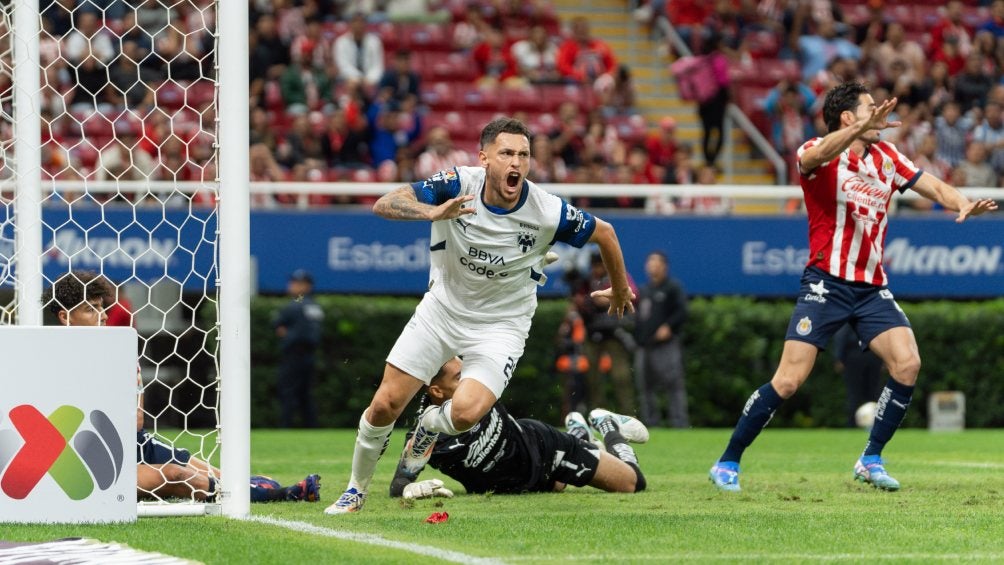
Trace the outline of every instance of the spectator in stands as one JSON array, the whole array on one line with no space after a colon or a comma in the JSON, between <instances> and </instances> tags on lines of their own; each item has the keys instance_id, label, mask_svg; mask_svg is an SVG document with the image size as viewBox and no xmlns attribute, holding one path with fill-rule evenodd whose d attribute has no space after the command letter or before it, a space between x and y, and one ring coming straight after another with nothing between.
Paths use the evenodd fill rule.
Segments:
<instances>
[{"instance_id":1,"label":"spectator in stands","mask_svg":"<svg viewBox=\"0 0 1004 565\"><path fill-rule=\"evenodd\" d=\"M266 145L256 144L249 147L250 177L250 182L281 182L285 180L285 174L275 159L272 153ZM251 205L257 207L271 207L275 206L275 201L269 194L253 193L251 197Z\"/></svg>"},{"instance_id":2,"label":"spectator in stands","mask_svg":"<svg viewBox=\"0 0 1004 565\"><path fill-rule=\"evenodd\" d=\"M326 105L329 111L332 107L332 96L331 83L327 74L323 69L312 66L307 58L302 56L296 56L286 68L279 79L280 90L286 111L293 114L304 114L310 110L317 110Z\"/></svg>"},{"instance_id":3,"label":"spectator in stands","mask_svg":"<svg viewBox=\"0 0 1004 565\"><path fill-rule=\"evenodd\" d=\"M955 101L949 101L944 105L941 116L936 117L934 124L938 145L937 153L938 157L945 160L953 167L957 166L964 158L966 141L973 124L969 118L961 115L960 106Z\"/></svg>"},{"instance_id":4,"label":"spectator in stands","mask_svg":"<svg viewBox=\"0 0 1004 565\"><path fill-rule=\"evenodd\" d=\"M275 155L279 164L288 169L292 169L296 165L308 160L325 161L324 149L321 137L313 126L319 123L323 123L324 117L320 112L312 112L308 115L304 114L298 115L294 118L289 132L285 135L285 139L279 143Z\"/></svg>"},{"instance_id":5,"label":"spectator in stands","mask_svg":"<svg viewBox=\"0 0 1004 565\"><path fill-rule=\"evenodd\" d=\"M552 142L552 148L555 154L561 157L568 166L575 168L582 164L581 152L584 146L583 139L585 132L585 128L581 121L578 107L572 102L566 101L559 106L557 122L548 134Z\"/></svg>"},{"instance_id":6,"label":"spectator in stands","mask_svg":"<svg viewBox=\"0 0 1004 565\"><path fill-rule=\"evenodd\" d=\"M109 86L107 65L94 56L86 55L84 59L78 62L74 74L73 89L69 102L69 108L71 112L90 115L94 113L110 113L115 110L112 101L108 95ZM104 119L101 115L91 119Z\"/></svg>"},{"instance_id":7,"label":"spectator in stands","mask_svg":"<svg viewBox=\"0 0 1004 565\"><path fill-rule=\"evenodd\" d=\"M946 5L944 15L930 30L931 36L930 50L933 60L953 61L957 58L963 62L971 49L971 37L962 20L963 12L963 2L959 0L949 0ZM956 71L961 69L961 64L957 70L949 62L949 74L954 76Z\"/></svg>"},{"instance_id":8,"label":"spectator in stands","mask_svg":"<svg viewBox=\"0 0 1004 565\"><path fill-rule=\"evenodd\" d=\"M121 119L114 126L115 136L99 154L96 170L96 180L100 181L109 180L146 180L151 178L157 166L149 154L138 148L138 142L136 129L140 126Z\"/></svg>"},{"instance_id":9,"label":"spectator in stands","mask_svg":"<svg viewBox=\"0 0 1004 565\"><path fill-rule=\"evenodd\" d=\"M531 28L529 36L525 39L515 42L512 46L511 50L521 76L534 83L555 83L561 81L561 76L557 68L557 57L558 47L550 38L545 28L539 25Z\"/></svg>"},{"instance_id":10,"label":"spectator in stands","mask_svg":"<svg viewBox=\"0 0 1004 565\"><path fill-rule=\"evenodd\" d=\"M544 135L536 135L532 142L532 150L533 160L531 167L534 182L541 183L556 183L565 182L569 173L562 158L554 154L551 139Z\"/></svg>"},{"instance_id":11,"label":"spectator in stands","mask_svg":"<svg viewBox=\"0 0 1004 565\"><path fill-rule=\"evenodd\" d=\"M604 116L630 115L635 113L635 88L631 76L630 67L621 64L614 75L605 75L596 81L595 87Z\"/></svg>"},{"instance_id":12,"label":"spectator in stands","mask_svg":"<svg viewBox=\"0 0 1004 565\"><path fill-rule=\"evenodd\" d=\"M697 214L710 215L722 215L728 213L731 206L731 199L715 196L689 196L678 199L677 208ZM703 165L698 168L693 184L706 185L713 185L718 184L717 177L718 172L715 168L708 165Z\"/></svg>"},{"instance_id":13,"label":"spectator in stands","mask_svg":"<svg viewBox=\"0 0 1004 565\"><path fill-rule=\"evenodd\" d=\"M326 134L322 140L324 146L329 166L356 169L365 167L369 159L367 125L365 120L350 121L346 115L346 111L342 109L337 109L330 116Z\"/></svg>"},{"instance_id":14,"label":"spectator in stands","mask_svg":"<svg viewBox=\"0 0 1004 565\"><path fill-rule=\"evenodd\" d=\"M998 182L997 176L992 167L987 161L987 148L983 143L975 141L968 144L966 148L966 158L957 167L962 173L964 181L960 186L975 187L988 187L992 188L997 186Z\"/></svg>"},{"instance_id":15,"label":"spectator in stands","mask_svg":"<svg viewBox=\"0 0 1004 565\"><path fill-rule=\"evenodd\" d=\"M483 88L491 88L499 85L510 86L518 86L524 82L521 78L509 44L502 32L496 29L490 29L484 35L483 41L476 45L472 52L472 58L477 71L477 84Z\"/></svg>"},{"instance_id":16,"label":"spectator in stands","mask_svg":"<svg viewBox=\"0 0 1004 565\"><path fill-rule=\"evenodd\" d=\"M448 131L443 127L434 127L427 133L427 148L419 155L415 169L415 174L420 178L428 178L440 171L457 166L474 165L474 158L465 151L454 148Z\"/></svg>"},{"instance_id":17,"label":"spectator in stands","mask_svg":"<svg viewBox=\"0 0 1004 565\"><path fill-rule=\"evenodd\" d=\"M251 68L253 77L261 74L270 78L279 76L285 66L289 64L291 60L289 42L283 39L279 34L275 17L269 14L265 14L258 19L255 25L256 38L255 49L252 56L260 67L256 69L254 64Z\"/></svg>"},{"instance_id":18,"label":"spectator in stands","mask_svg":"<svg viewBox=\"0 0 1004 565\"><path fill-rule=\"evenodd\" d=\"M491 30L491 26L484 17L482 5L477 2L469 2L467 6L464 19L455 25L452 39L452 43L454 50L463 51L469 51L482 41L486 33Z\"/></svg>"},{"instance_id":19,"label":"spectator in stands","mask_svg":"<svg viewBox=\"0 0 1004 565\"><path fill-rule=\"evenodd\" d=\"M892 71L892 66L894 62L900 61L904 64L906 80L910 83L914 83L924 76L927 63L926 57L920 44L907 38L902 23L898 22L891 22L888 26L886 32L886 39L874 51L872 55L882 77L888 77Z\"/></svg>"},{"instance_id":20,"label":"spectator in stands","mask_svg":"<svg viewBox=\"0 0 1004 565\"><path fill-rule=\"evenodd\" d=\"M693 148L688 144L680 144L674 155L672 166L667 168L665 177L663 182L667 184L691 184L695 183L696 171L693 159Z\"/></svg>"},{"instance_id":21,"label":"spectator in stands","mask_svg":"<svg viewBox=\"0 0 1004 565\"><path fill-rule=\"evenodd\" d=\"M62 51L63 56L73 65L88 57L92 57L101 63L107 64L116 54L112 41L107 29L103 27L98 15L90 11L77 11L76 16L76 26L65 39Z\"/></svg>"},{"instance_id":22,"label":"spectator in stands","mask_svg":"<svg viewBox=\"0 0 1004 565\"><path fill-rule=\"evenodd\" d=\"M331 77L337 76L337 70L334 63L333 42L324 29L320 20L315 18L307 20L304 32L293 38L290 46L291 58L302 58L306 63L314 68L323 70Z\"/></svg>"},{"instance_id":23,"label":"spectator in stands","mask_svg":"<svg viewBox=\"0 0 1004 565\"><path fill-rule=\"evenodd\" d=\"M707 29L704 25L710 14L710 3L705 0L670 0L666 5L666 9L668 18L692 52L699 52L703 35Z\"/></svg>"},{"instance_id":24,"label":"spectator in stands","mask_svg":"<svg viewBox=\"0 0 1004 565\"><path fill-rule=\"evenodd\" d=\"M419 74L412 70L412 56L410 51L402 49L395 52L392 67L386 70L379 84L380 95L389 99L401 103L410 98L418 99L421 81Z\"/></svg>"},{"instance_id":25,"label":"spectator in stands","mask_svg":"<svg viewBox=\"0 0 1004 565\"><path fill-rule=\"evenodd\" d=\"M990 154L990 162L998 176L1004 174L1004 115L1002 115L1002 106L996 102L988 102L984 109L984 121L974 129L972 139L985 145Z\"/></svg>"},{"instance_id":26,"label":"spectator in stands","mask_svg":"<svg viewBox=\"0 0 1004 565\"><path fill-rule=\"evenodd\" d=\"M601 39L592 38L588 20L584 17L577 17L572 20L572 35L561 43L557 55L557 69L567 81L592 85L602 75L614 73L617 67L617 62L609 45Z\"/></svg>"},{"instance_id":27,"label":"spectator in stands","mask_svg":"<svg viewBox=\"0 0 1004 565\"><path fill-rule=\"evenodd\" d=\"M912 85L908 99L911 104L927 103L932 108L941 107L952 99L952 80L948 72L948 65L942 61L935 61L930 63L930 69L925 77Z\"/></svg>"},{"instance_id":28,"label":"spectator in stands","mask_svg":"<svg viewBox=\"0 0 1004 565\"><path fill-rule=\"evenodd\" d=\"M601 155L607 164L614 165L620 165L625 163L627 148L620 138L616 127L605 120L599 112L592 111L587 118L586 131L582 138L582 158L587 160L594 155Z\"/></svg>"},{"instance_id":29,"label":"spectator in stands","mask_svg":"<svg viewBox=\"0 0 1004 565\"><path fill-rule=\"evenodd\" d=\"M913 160L916 167L940 178L945 178L949 177L951 170L951 164L938 156L936 152L937 148L937 136L933 133L929 133L923 137L918 145L917 151ZM914 199L910 203L931 203L926 199ZM924 208L930 208L929 204Z\"/></svg>"},{"instance_id":30,"label":"spectator in stands","mask_svg":"<svg viewBox=\"0 0 1004 565\"><path fill-rule=\"evenodd\" d=\"M723 50L720 36L713 34L708 38L707 43L706 63L712 67L717 87L716 93L698 104L698 113L702 123L702 145L705 163L714 167L724 141L724 123L727 106L731 97L731 92L727 58Z\"/></svg>"},{"instance_id":31,"label":"spectator in stands","mask_svg":"<svg viewBox=\"0 0 1004 565\"><path fill-rule=\"evenodd\" d=\"M993 34L995 38L1000 39L1004 38L1004 0L994 0L990 6L990 19L979 28L979 31L987 31Z\"/></svg>"},{"instance_id":32,"label":"spectator in stands","mask_svg":"<svg viewBox=\"0 0 1004 565\"><path fill-rule=\"evenodd\" d=\"M114 88L109 88L106 93L109 103L118 108L127 108L141 111L147 108L152 108L155 104L155 94L151 86L156 85L161 78L159 74L145 69L136 62L142 60L139 47L134 43L122 43L123 49L122 55L116 58L108 69L108 76L109 84Z\"/></svg>"},{"instance_id":33,"label":"spectator in stands","mask_svg":"<svg viewBox=\"0 0 1004 565\"><path fill-rule=\"evenodd\" d=\"M340 79L346 81L351 85L362 84L368 88L375 88L379 83L384 71L383 50L382 40L375 34L367 31L367 23L365 14L357 12L351 16L348 31L337 38L334 44L334 57L338 70Z\"/></svg>"},{"instance_id":34,"label":"spectator in stands","mask_svg":"<svg viewBox=\"0 0 1004 565\"><path fill-rule=\"evenodd\" d=\"M648 154L659 175L660 182L665 182L666 172L673 167L678 144L676 137L676 120L670 116L666 116L660 119L658 130L649 133L645 141L645 147Z\"/></svg>"},{"instance_id":35,"label":"spectator in stands","mask_svg":"<svg viewBox=\"0 0 1004 565\"><path fill-rule=\"evenodd\" d=\"M964 70L955 77L953 94L955 101L960 105L960 111L964 114L974 107L983 107L986 103L990 91L994 84L995 79L987 74L983 67L983 57L974 51L968 56Z\"/></svg>"},{"instance_id":36,"label":"spectator in stands","mask_svg":"<svg viewBox=\"0 0 1004 565\"><path fill-rule=\"evenodd\" d=\"M263 109L259 107L253 107L250 112L250 128L249 137L250 145L254 145L260 143L265 145L274 152L277 146L276 130L270 122L269 114Z\"/></svg>"},{"instance_id":37,"label":"spectator in stands","mask_svg":"<svg viewBox=\"0 0 1004 565\"><path fill-rule=\"evenodd\" d=\"M860 60L862 55L861 48L844 38L839 36L835 24L832 20L824 20L816 24L816 33L800 36L797 41L802 67L803 79L808 80L824 69L833 58L840 57Z\"/></svg>"},{"instance_id":38,"label":"spectator in stands","mask_svg":"<svg viewBox=\"0 0 1004 565\"><path fill-rule=\"evenodd\" d=\"M794 84L784 81L769 92L764 102L764 109L771 119L772 142L776 150L786 160L790 177L797 182L796 151L806 138L812 137L814 131L811 119L811 110L816 100L815 93L802 83Z\"/></svg>"},{"instance_id":39,"label":"spectator in stands","mask_svg":"<svg viewBox=\"0 0 1004 565\"><path fill-rule=\"evenodd\" d=\"M399 150L408 146L421 135L421 121L413 119L410 122L402 119L401 106L395 101L379 101L371 104L367 111L371 129L370 146L370 153L371 165L375 168L390 166L384 163L395 163Z\"/></svg>"}]
</instances>

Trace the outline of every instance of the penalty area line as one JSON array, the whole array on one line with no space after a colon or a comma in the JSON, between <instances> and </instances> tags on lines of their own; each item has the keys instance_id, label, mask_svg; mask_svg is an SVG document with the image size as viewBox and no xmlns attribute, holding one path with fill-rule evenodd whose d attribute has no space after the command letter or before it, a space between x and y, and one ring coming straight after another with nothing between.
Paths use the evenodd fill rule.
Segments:
<instances>
[{"instance_id":1,"label":"penalty area line","mask_svg":"<svg viewBox=\"0 0 1004 565\"><path fill-rule=\"evenodd\" d=\"M457 563L488 565L500 565L505 563L499 559L478 557L458 552L414 543L391 540L378 535L352 532L341 531L304 522L280 519L270 516L257 516L253 515L240 519L284 528L296 532L306 533L360 543L395 549Z\"/></svg>"}]
</instances>

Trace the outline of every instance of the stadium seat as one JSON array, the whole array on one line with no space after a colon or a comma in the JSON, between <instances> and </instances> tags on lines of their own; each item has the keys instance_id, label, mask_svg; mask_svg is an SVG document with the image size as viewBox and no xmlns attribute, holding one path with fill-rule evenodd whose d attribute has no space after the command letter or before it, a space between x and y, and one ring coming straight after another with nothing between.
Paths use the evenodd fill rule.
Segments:
<instances>
[{"instance_id":1,"label":"stadium seat","mask_svg":"<svg viewBox=\"0 0 1004 565\"><path fill-rule=\"evenodd\" d=\"M437 56L431 61L427 60L424 64L429 66L432 71L427 74L419 70L421 75L435 80L461 82L472 82L476 77L476 71L472 60L468 55L460 53L451 53L445 57Z\"/></svg>"},{"instance_id":2,"label":"stadium seat","mask_svg":"<svg viewBox=\"0 0 1004 565\"><path fill-rule=\"evenodd\" d=\"M503 96L498 89L484 89L472 86L465 89L458 91L458 105L468 110L494 112L503 110L505 105Z\"/></svg>"},{"instance_id":3,"label":"stadium seat","mask_svg":"<svg viewBox=\"0 0 1004 565\"><path fill-rule=\"evenodd\" d=\"M506 108L508 112L524 111L530 113L534 113L539 112L542 105L541 94L540 89L531 85L526 87L516 88L507 90L504 95Z\"/></svg>"},{"instance_id":4,"label":"stadium seat","mask_svg":"<svg viewBox=\"0 0 1004 565\"><path fill-rule=\"evenodd\" d=\"M458 106L454 83L444 82L436 82L436 83L425 85L422 89L420 95L422 103L429 107L432 111L452 109Z\"/></svg>"},{"instance_id":5,"label":"stadium seat","mask_svg":"<svg viewBox=\"0 0 1004 565\"><path fill-rule=\"evenodd\" d=\"M573 102L584 112L589 110L593 107L594 103L593 97L591 89L581 85L570 84L570 85L540 85L541 99L541 111L550 112L554 112L563 102Z\"/></svg>"},{"instance_id":6,"label":"stadium seat","mask_svg":"<svg viewBox=\"0 0 1004 565\"><path fill-rule=\"evenodd\" d=\"M419 23L421 24L398 24L398 36L402 39L403 46L415 52L422 52L427 53L432 52L439 53L452 50L451 37L446 33L450 28L437 24ZM385 48L385 52L391 50Z\"/></svg>"}]
</instances>

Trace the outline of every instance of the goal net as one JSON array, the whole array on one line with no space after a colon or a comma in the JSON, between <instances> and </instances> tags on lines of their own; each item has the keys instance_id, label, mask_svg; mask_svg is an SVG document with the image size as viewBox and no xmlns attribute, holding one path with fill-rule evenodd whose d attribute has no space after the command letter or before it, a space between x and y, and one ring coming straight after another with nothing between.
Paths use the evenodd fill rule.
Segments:
<instances>
[{"instance_id":1,"label":"goal net","mask_svg":"<svg viewBox=\"0 0 1004 565\"><path fill-rule=\"evenodd\" d=\"M0 324L30 324L40 311L48 323L54 323L48 304L41 304L39 292L67 273L90 270L103 276L115 290L116 303L107 308L110 324L133 325L139 334L144 427L157 442L189 450L192 456L213 466L207 473L217 475L220 455L218 270L217 45L215 0L18 0L4 4L0 27L0 306ZM18 23L18 11L32 11L38 26L37 90L30 81L15 80L17 64L31 64L25 56L33 39ZM166 498L155 488L140 489L146 504L193 503L208 495L192 483L190 496ZM31 141L33 127L40 127L39 138ZM40 246L29 245L40 230ZM177 479L160 474L164 484ZM26 147L40 152L29 156ZM30 278L41 284L24 284Z\"/></svg>"}]
</instances>

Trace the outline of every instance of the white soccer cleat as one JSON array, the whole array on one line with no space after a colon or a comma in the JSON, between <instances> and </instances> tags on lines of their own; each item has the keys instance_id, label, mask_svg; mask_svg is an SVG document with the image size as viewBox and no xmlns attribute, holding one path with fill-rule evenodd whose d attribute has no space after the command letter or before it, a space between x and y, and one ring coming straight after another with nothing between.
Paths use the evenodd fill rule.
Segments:
<instances>
[{"instance_id":1,"label":"white soccer cleat","mask_svg":"<svg viewBox=\"0 0 1004 565\"><path fill-rule=\"evenodd\" d=\"M592 432L582 414L576 411L567 414L564 422L568 433L577 437L582 436L582 439L589 442L596 442Z\"/></svg>"},{"instance_id":2,"label":"white soccer cleat","mask_svg":"<svg viewBox=\"0 0 1004 565\"><path fill-rule=\"evenodd\" d=\"M440 406L429 406L423 412L416 427L415 432L406 444L400 462L405 471L411 474L417 474L423 469L430 459L438 437L440 433L427 431L422 424L423 417L430 411L440 409Z\"/></svg>"},{"instance_id":3,"label":"white soccer cleat","mask_svg":"<svg viewBox=\"0 0 1004 565\"><path fill-rule=\"evenodd\" d=\"M635 443L646 443L649 438L649 432L646 426L640 421L633 417L614 413L604 409L593 409L589 414L589 420L592 427L602 434L607 431L604 422L608 419L613 422L627 441Z\"/></svg>"},{"instance_id":4,"label":"white soccer cleat","mask_svg":"<svg viewBox=\"0 0 1004 565\"><path fill-rule=\"evenodd\" d=\"M355 487L349 487L337 501L324 510L325 514L332 515L339 515L358 512L361 510L364 504L366 493L358 491Z\"/></svg>"}]
</instances>

